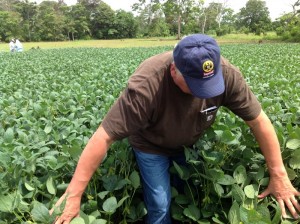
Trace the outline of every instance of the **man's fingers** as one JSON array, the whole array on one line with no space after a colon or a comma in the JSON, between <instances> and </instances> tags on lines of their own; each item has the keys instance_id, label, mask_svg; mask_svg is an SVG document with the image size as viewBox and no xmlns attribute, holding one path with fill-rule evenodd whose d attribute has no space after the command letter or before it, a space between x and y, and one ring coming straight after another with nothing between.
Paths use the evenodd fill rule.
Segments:
<instances>
[{"instance_id":1,"label":"man's fingers","mask_svg":"<svg viewBox=\"0 0 300 224\"><path fill-rule=\"evenodd\" d=\"M285 204L283 200L282 199L278 199L278 202L281 209L282 216L283 218L287 218L288 217L286 213Z\"/></svg>"},{"instance_id":2,"label":"man's fingers","mask_svg":"<svg viewBox=\"0 0 300 224\"><path fill-rule=\"evenodd\" d=\"M77 215L74 217L73 217L66 215L63 214L62 216L58 217L57 218L54 223L55 224L69 224L73 218L77 217L81 217L78 215Z\"/></svg>"},{"instance_id":3,"label":"man's fingers","mask_svg":"<svg viewBox=\"0 0 300 224\"><path fill-rule=\"evenodd\" d=\"M285 203L291 214L295 219L298 219L299 217L299 215L298 215L296 210L294 206L292 201L290 200L286 200Z\"/></svg>"},{"instance_id":4,"label":"man's fingers","mask_svg":"<svg viewBox=\"0 0 300 224\"><path fill-rule=\"evenodd\" d=\"M52 214L52 212L56 212L55 215L58 215L53 223L54 224L69 224L74 217L79 217L80 207L80 197L70 197L66 194L64 194L56 203L50 211ZM63 204L66 199L66 201L62 213L60 216L57 214L61 213L60 209L62 209L59 207L62 207L62 202Z\"/></svg>"},{"instance_id":5,"label":"man's fingers","mask_svg":"<svg viewBox=\"0 0 300 224\"><path fill-rule=\"evenodd\" d=\"M294 196L292 199L293 200L291 200L295 208L300 212L300 205L298 201Z\"/></svg>"},{"instance_id":6,"label":"man's fingers","mask_svg":"<svg viewBox=\"0 0 300 224\"><path fill-rule=\"evenodd\" d=\"M59 217L54 224L69 224L71 220L63 217L64 216L60 217Z\"/></svg>"},{"instance_id":7,"label":"man's fingers","mask_svg":"<svg viewBox=\"0 0 300 224\"><path fill-rule=\"evenodd\" d=\"M62 195L57 202L56 201L55 207L57 207L66 199L67 195L66 193Z\"/></svg>"},{"instance_id":8,"label":"man's fingers","mask_svg":"<svg viewBox=\"0 0 300 224\"><path fill-rule=\"evenodd\" d=\"M300 205L298 201L294 196L291 200L291 201L293 205L295 209L296 207L296 211L297 209L296 213L298 217L297 218L298 220L299 216L297 213L298 210L299 213L300 211Z\"/></svg>"},{"instance_id":9,"label":"man's fingers","mask_svg":"<svg viewBox=\"0 0 300 224\"><path fill-rule=\"evenodd\" d=\"M55 204L51 210L50 209L49 214L52 215L52 214L55 210L56 209L60 209L60 206L65 199L66 199L67 195L65 194L63 194Z\"/></svg>"},{"instance_id":10,"label":"man's fingers","mask_svg":"<svg viewBox=\"0 0 300 224\"><path fill-rule=\"evenodd\" d=\"M269 195L270 193L269 189L266 189L266 190L262 192L262 193L258 195L258 198L261 199Z\"/></svg>"}]
</instances>

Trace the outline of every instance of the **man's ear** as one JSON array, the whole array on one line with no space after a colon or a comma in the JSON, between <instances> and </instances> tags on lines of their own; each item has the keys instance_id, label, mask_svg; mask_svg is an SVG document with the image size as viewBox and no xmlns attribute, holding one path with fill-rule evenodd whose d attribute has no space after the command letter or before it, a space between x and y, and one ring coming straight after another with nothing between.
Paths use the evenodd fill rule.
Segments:
<instances>
[{"instance_id":1,"label":"man's ear","mask_svg":"<svg viewBox=\"0 0 300 224\"><path fill-rule=\"evenodd\" d=\"M176 73L176 68L174 63L175 62L171 63L170 68L170 73L173 79L174 78L175 78L177 74Z\"/></svg>"}]
</instances>

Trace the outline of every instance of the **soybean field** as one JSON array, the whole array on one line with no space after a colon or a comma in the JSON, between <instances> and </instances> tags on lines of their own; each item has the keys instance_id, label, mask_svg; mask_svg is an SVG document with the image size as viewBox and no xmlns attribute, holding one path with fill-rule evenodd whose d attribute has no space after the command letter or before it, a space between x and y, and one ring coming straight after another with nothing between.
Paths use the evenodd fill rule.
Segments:
<instances>
[{"instance_id":1,"label":"soybean field","mask_svg":"<svg viewBox=\"0 0 300 224\"><path fill-rule=\"evenodd\" d=\"M27 51L20 53L0 53L0 224L17 223L52 223L61 211L57 210L50 216L49 211L64 192L71 179L81 152L111 106L127 84L127 79L144 59L167 50L172 50L173 45L164 47L106 48L69 48ZM215 123L191 149L184 149L189 167L182 167L176 164L170 170L184 180L184 193L180 193L176 188L172 188L172 199L171 212L174 223L261 224L297 223L292 218L283 220L279 206L273 196L258 200L257 195L267 187L269 175L263 156L247 125L224 107L219 113ZM280 143L283 159L290 179L295 187L300 187L300 44L229 44L221 45L222 54L241 70L246 80L274 125ZM96 172L89 184L82 199L80 217L73 219L72 224L94 224L141 223L147 212L143 202L141 182L138 169L126 139L113 144L103 162Z\"/></svg>"}]
</instances>

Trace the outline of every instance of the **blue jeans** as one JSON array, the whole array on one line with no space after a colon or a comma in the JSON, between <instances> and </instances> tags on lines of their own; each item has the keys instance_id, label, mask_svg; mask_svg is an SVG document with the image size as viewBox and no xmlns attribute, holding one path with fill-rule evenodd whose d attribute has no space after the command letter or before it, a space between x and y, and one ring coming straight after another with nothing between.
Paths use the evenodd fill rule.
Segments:
<instances>
[{"instance_id":1,"label":"blue jeans","mask_svg":"<svg viewBox=\"0 0 300 224\"><path fill-rule=\"evenodd\" d=\"M143 192L144 200L147 210L146 224L171 224L170 208L171 200L171 189L169 168L173 161L181 165L185 164L185 157L183 152L181 155L175 156L166 156L141 152L140 150L134 149L136 160L139 167L140 173L142 178L143 186Z\"/></svg>"}]
</instances>

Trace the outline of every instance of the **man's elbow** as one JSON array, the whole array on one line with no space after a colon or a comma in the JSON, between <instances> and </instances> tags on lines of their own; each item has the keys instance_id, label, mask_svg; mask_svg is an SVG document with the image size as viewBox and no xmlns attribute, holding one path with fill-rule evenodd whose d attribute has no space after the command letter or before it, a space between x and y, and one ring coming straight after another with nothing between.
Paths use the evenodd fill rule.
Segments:
<instances>
[{"instance_id":1,"label":"man's elbow","mask_svg":"<svg viewBox=\"0 0 300 224\"><path fill-rule=\"evenodd\" d=\"M270 121L266 114L265 114L263 110L261 110L260 114L254 119L249 121L245 121L245 123L252 129L250 130L254 130L258 127L263 127L265 125L270 124Z\"/></svg>"}]
</instances>

